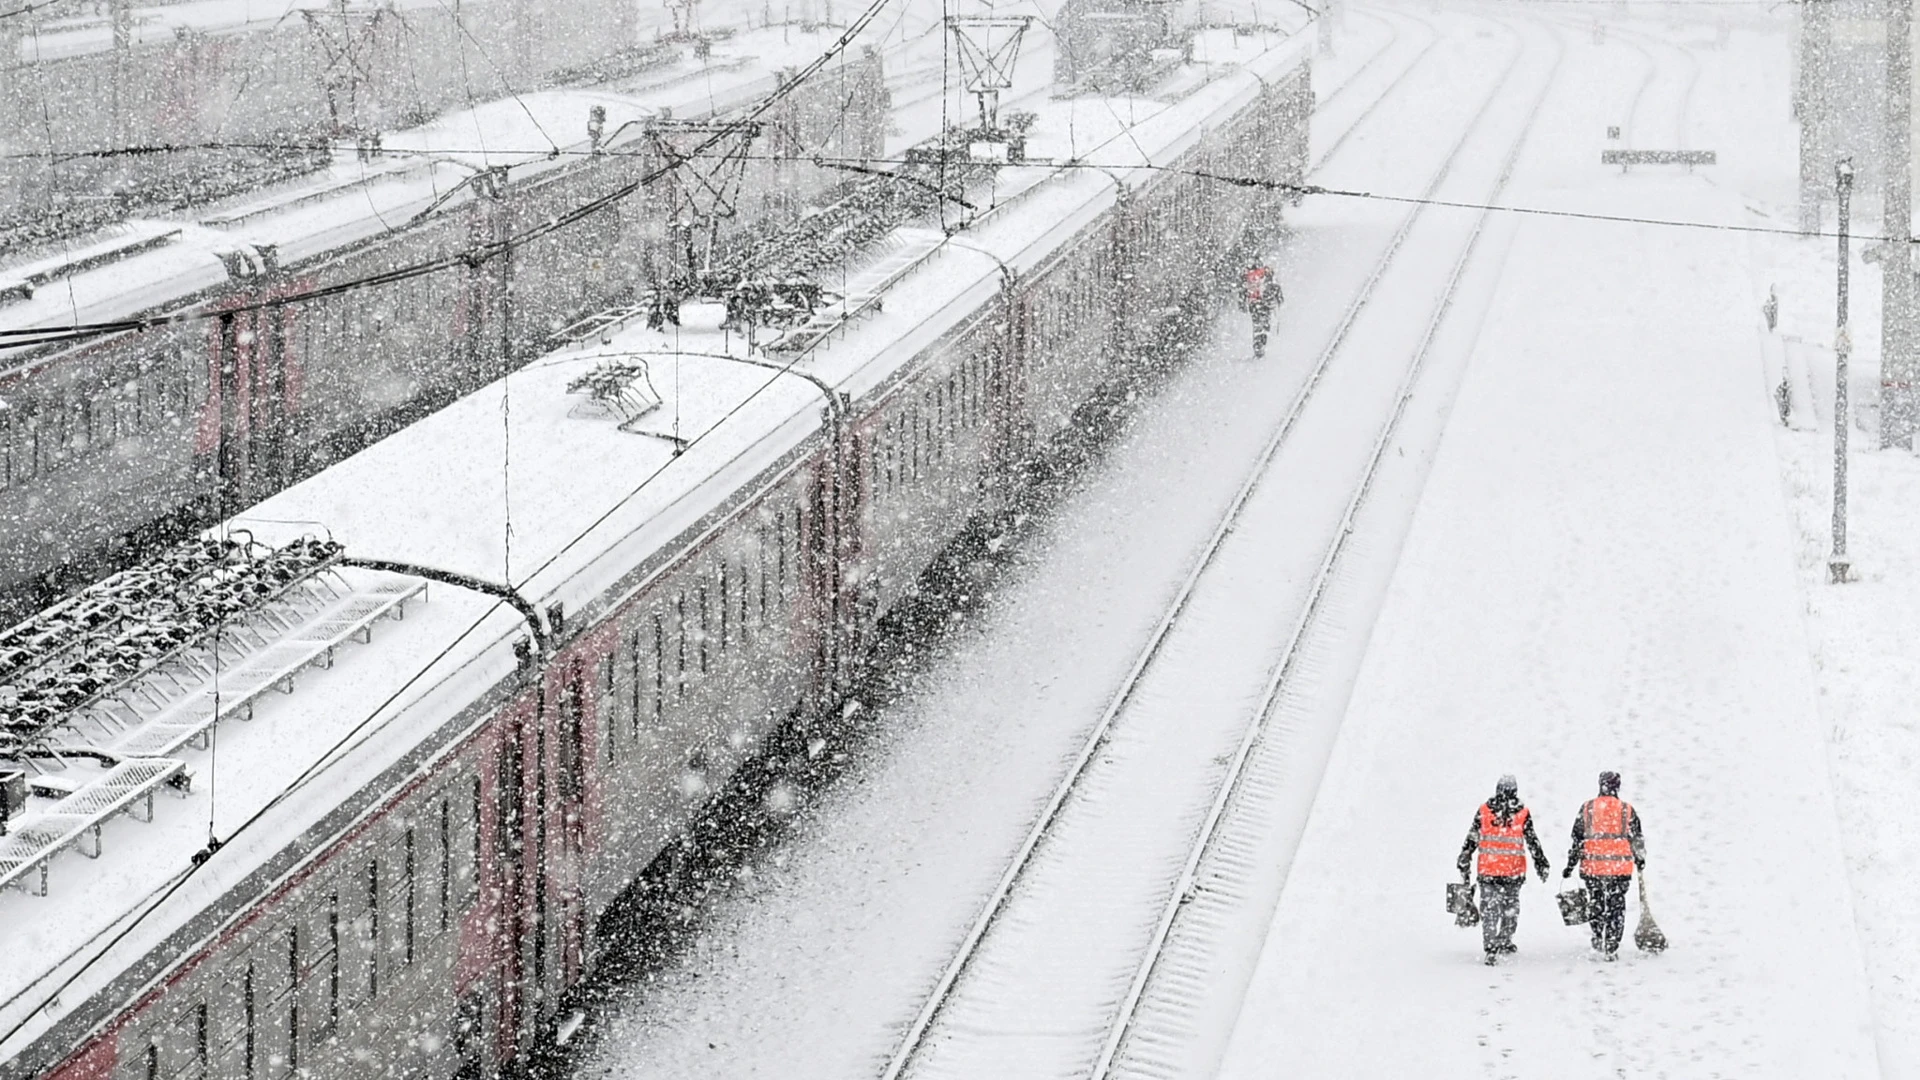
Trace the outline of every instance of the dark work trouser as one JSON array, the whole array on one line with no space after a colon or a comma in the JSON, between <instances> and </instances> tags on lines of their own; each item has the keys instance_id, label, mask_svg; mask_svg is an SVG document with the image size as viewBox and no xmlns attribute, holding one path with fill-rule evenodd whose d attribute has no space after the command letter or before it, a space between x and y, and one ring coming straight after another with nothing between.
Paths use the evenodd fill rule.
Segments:
<instances>
[{"instance_id":1,"label":"dark work trouser","mask_svg":"<svg viewBox=\"0 0 1920 1080\"><path fill-rule=\"evenodd\" d=\"M1631 876L1589 876L1582 874L1588 896L1588 911L1594 949L1609 953L1617 951L1623 937L1627 894L1631 881Z\"/></svg>"},{"instance_id":2,"label":"dark work trouser","mask_svg":"<svg viewBox=\"0 0 1920 1080\"><path fill-rule=\"evenodd\" d=\"M1479 877L1484 950L1490 953L1504 951L1510 946L1517 924L1519 892L1524 879L1522 875L1511 877Z\"/></svg>"}]
</instances>

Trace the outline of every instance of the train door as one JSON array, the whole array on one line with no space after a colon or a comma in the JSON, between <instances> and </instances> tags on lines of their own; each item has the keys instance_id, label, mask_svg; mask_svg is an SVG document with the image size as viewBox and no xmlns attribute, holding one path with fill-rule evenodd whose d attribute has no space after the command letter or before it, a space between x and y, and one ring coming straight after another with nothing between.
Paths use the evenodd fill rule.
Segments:
<instances>
[{"instance_id":1,"label":"train door","mask_svg":"<svg viewBox=\"0 0 1920 1080\"><path fill-rule=\"evenodd\" d=\"M293 481L287 448L297 376L291 360L290 309L280 304L261 304L288 294L290 282L277 272L276 256L270 245L226 252L221 256L234 283L258 287L240 289L231 309L220 312L211 343L209 406L215 417L212 452L222 511L225 515L284 488Z\"/></svg>"},{"instance_id":2,"label":"train door","mask_svg":"<svg viewBox=\"0 0 1920 1080\"><path fill-rule=\"evenodd\" d=\"M879 596L871 586L866 545L868 524L867 504L872 484L865 468L873 434L871 425L845 430L843 466L839 471L836 534L837 563L843 614L842 634L847 655L845 679L853 679L853 667L866 655L869 632L875 624ZM859 567L862 572L846 572Z\"/></svg>"},{"instance_id":3,"label":"train door","mask_svg":"<svg viewBox=\"0 0 1920 1080\"><path fill-rule=\"evenodd\" d=\"M578 660L567 666L564 681L559 690L560 707L557 713L557 804L555 808L556 837L543 877L551 880L556 891L557 925L553 971L556 990L571 986L583 976L586 962L586 908L582 886L586 859L586 837L588 732L593 726L588 712L590 700L585 666Z\"/></svg>"},{"instance_id":4,"label":"train door","mask_svg":"<svg viewBox=\"0 0 1920 1080\"><path fill-rule=\"evenodd\" d=\"M844 682L844 641L841 587L844 579L839 561L838 494L832 452L812 472L807 492L803 538L803 562L811 611L808 616L816 643L816 678L814 712L821 712L838 702Z\"/></svg>"},{"instance_id":5,"label":"train door","mask_svg":"<svg viewBox=\"0 0 1920 1080\"><path fill-rule=\"evenodd\" d=\"M527 993L525 942L529 936L526 896L527 885L525 792L527 728L526 710L516 706L503 718L494 779L493 855L497 901L493 906L499 924L493 944L497 959L498 1003L495 1061L512 1061L523 1042Z\"/></svg>"},{"instance_id":6,"label":"train door","mask_svg":"<svg viewBox=\"0 0 1920 1080\"><path fill-rule=\"evenodd\" d=\"M1010 322L1006 348L993 360L989 377L991 458L996 474L1008 481L1017 483L1019 470L1025 458L1029 430L1027 382L1029 359L1038 347L1035 338L1035 306L1041 302L1034 289L1025 289L1017 293L1007 294L1007 316Z\"/></svg>"},{"instance_id":7,"label":"train door","mask_svg":"<svg viewBox=\"0 0 1920 1080\"><path fill-rule=\"evenodd\" d=\"M527 842L528 857L522 866L530 884L529 903L522 908L531 924L521 939L527 953L525 964L528 999L521 1020L521 1037L529 1037L551 1009L549 952L551 936L553 898L549 873L549 808L551 791L549 763L552 749L548 722L547 695L542 685L531 742L529 768L530 812L527 816L529 831Z\"/></svg>"},{"instance_id":8,"label":"train door","mask_svg":"<svg viewBox=\"0 0 1920 1080\"><path fill-rule=\"evenodd\" d=\"M241 489L247 477L246 460L241 440L245 430L246 399L243 392L249 381L249 359L243 350L245 337L241 316L229 311L220 316L214 345L213 392L218 418L214 449L222 517L229 516L241 506Z\"/></svg>"}]
</instances>

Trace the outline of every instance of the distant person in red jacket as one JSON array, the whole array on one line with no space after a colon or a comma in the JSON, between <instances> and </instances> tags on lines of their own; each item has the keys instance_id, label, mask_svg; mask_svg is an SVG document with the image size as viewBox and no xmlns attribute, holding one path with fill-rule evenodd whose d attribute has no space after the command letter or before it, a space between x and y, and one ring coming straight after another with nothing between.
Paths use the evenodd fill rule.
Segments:
<instances>
[{"instance_id":1,"label":"distant person in red jacket","mask_svg":"<svg viewBox=\"0 0 1920 1080\"><path fill-rule=\"evenodd\" d=\"M1641 824L1634 808L1618 797L1621 779L1617 772L1607 771L1599 775L1599 796L1584 803L1572 827L1572 846L1563 878L1572 874L1577 864L1588 894L1588 910L1594 950L1606 961L1615 961L1623 934L1627 892L1635 869L1644 869L1646 861Z\"/></svg>"},{"instance_id":2,"label":"distant person in red jacket","mask_svg":"<svg viewBox=\"0 0 1920 1080\"><path fill-rule=\"evenodd\" d=\"M1252 317L1254 354L1257 359L1264 354L1271 321L1272 309L1284 299L1274 271L1255 260L1243 274L1242 287L1242 303Z\"/></svg>"},{"instance_id":3,"label":"distant person in red jacket","mask_svg":"<svg viewBox=\"0 0 1920 1080\"><path fill-rule=\"evenodd\" d=\"M1511 940L1517 924L1519 890L1524 882L1530 850L1539 879L1546 881L1550 867L1534 829L1530 813L1518 797L1516 778L1509 774L1499 779L1494 796L1478 808L1457 862L1463 881L1468 880L1470 867L1477 870L1481 900L1484 962L1493 966L1499 956L1517 951Z\"/></svg>"}]
</instances>

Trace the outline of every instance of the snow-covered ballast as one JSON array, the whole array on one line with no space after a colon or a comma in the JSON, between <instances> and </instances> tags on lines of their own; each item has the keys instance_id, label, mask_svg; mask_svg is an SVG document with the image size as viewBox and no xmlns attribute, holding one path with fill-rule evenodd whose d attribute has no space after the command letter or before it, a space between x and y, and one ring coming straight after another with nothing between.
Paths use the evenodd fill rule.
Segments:
<instances>
[{"instance_id":1,"label":"snow-covered ballast","mask_svg":"<svg viewBox=\"0 0 1920 1080\"><path fill-rule=\"evenodd\" d=\"M845 275L843 290L802 326L763 333L608 325L276 496L203 538L214 559L311 558L332 589L405 598L329 650L326 670L299 669L293 693L261 692L164 750L186 778L157 797L152 822L112 818L99 860L56 853L47 897L0 891L0 1077L389 1075L488 1075L554 1028L564 996L595 964L598 918L776 728L834 716L877 621L960 529L1006 510L1032 459L1183 305L1192 311L1251 221L1279 211L1276 193L1204 179L1197 172L1298 183L1311 104L1304 42L1285 40L1176 73L1164 97L1060 99L1041 105L1029 136L1030 163L1001 169L964 230L904 226ZM37 773L85 776L100 763L74 757ZM214 625L256 625L245 611Z\"/></svg>"}]
</instances>

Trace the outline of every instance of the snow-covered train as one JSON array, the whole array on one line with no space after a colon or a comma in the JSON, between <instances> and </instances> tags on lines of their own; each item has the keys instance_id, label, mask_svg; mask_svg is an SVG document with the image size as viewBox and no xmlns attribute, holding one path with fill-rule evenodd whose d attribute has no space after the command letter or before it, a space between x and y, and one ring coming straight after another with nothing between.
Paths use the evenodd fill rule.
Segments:
<instances>
[{"instance_id":1,"label":"snow-covered train","mask_svg":"<svg viewBox=\"0 0 1920 1080\"><path fill-rule=\"evenodd\" d=\"M22 349L0 339L0 611L21 608L93 577L129 549L221 519L541 353L574 318L630 300L670 262L664 221L676 175L502 256L375 287L270 306L513 237L661 168L645 119L726 116L763 99L796 67L822 52L837 32L781 29L743 34L599 87L532 92L454 113L420 127L389 133L368 160L345 148L325 173L173 219L133 222L13 265L0 264L0 329L18 331L212 311L215 320ZM746 176L736 226L778 226L847 181L848 174L808 166L805 155L863 159L880 154L889 111L879 54L854 50L767 110Z\"/></svg>"},{"instance_id":2,"label":"snow-covered train","mask_svg":"<svg viewBox=\"0 0 1920 1080\"><path fill-rule=\"evenodd\" d=\"M13 7L0 22L0 69L6 70L8 93L0 98L0 144L26 155L0 162L0 225L31 232L33 216L111 214L116 200L74 200L74 194L112 192L135 207L181 187L240 191L280 172L314 164L297 146L411 126L469 102L567 81L570 75L644 63L655 27L639 25L643 7L628 0L571 0L567 4L537 5L512 0L187 0L43 0ZM95 153L129 145L176 149L132 156Z\"/></svg>"},{"instance_id":3,"label":"snow-covered train","mask_svg":"<svg viewBox=\"0 0 1920 1080\"><path fill-rule=\"evenodd\" d=\"M1005 512L1036 455L1182 311L1202 310L1248 226L1280 212L1277 193L1195 174L1300 182L1312 103L1305 40L1223 37L1146 97L1044 101L1026 134L1029 157L967 195L979 211L962 230L903 225L846 273L838 297L806 321L749 343L734 330L613 325L504 377L235 518L163 567L82 596L0 641L0 675L59 707L0 714L0 793L12 766L29 790L0 849L0 1077L493 1076L569 1021L565 996L596 964L599 917L683 831L713 790L777 730L834 715L878 622L961 530ZM164 592L177 625L218 625L187 645L115 622ZM147 674L104 686L104 663ZM105 657L75 676L76 656Z\"/></svg>"}]
</instances>

